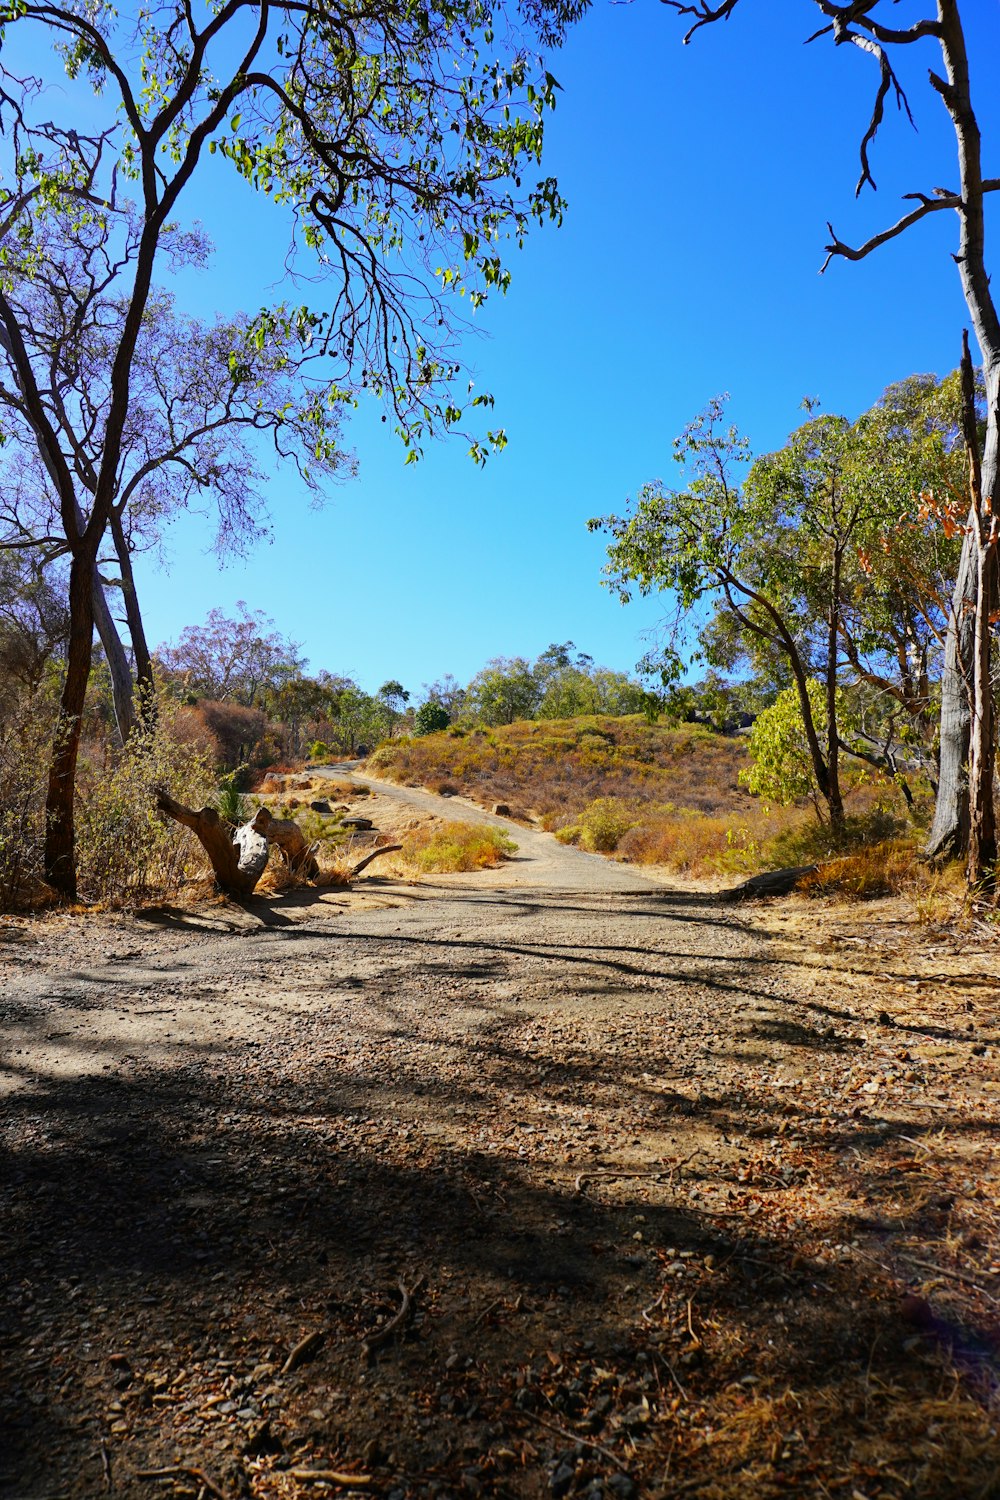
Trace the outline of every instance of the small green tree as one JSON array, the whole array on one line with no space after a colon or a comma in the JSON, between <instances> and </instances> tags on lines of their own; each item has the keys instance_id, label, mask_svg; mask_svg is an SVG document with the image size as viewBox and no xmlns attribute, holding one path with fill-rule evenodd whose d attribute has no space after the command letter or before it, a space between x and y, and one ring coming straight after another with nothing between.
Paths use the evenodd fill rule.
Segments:
<instances>
[{"instance_id":1,"label":"small green tree","mask_svg":"<svg viewBox=\"0 0 1000 1500\"><path fill-rule=\"evenodd\" d=\"M414 730L417 735L422 736L446 730L451 723L450 716L440 703L429 700L419 706L416 712L414 720Z\"/></svg>"}]
</instances>

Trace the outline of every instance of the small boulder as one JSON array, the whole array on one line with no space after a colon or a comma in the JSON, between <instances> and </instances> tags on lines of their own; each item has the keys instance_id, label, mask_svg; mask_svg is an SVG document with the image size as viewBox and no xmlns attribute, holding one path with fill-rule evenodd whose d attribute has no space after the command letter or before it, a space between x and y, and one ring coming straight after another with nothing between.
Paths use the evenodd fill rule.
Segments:
<instances>
[{"instance_id":1,"label":"small boulder","mask_svg":"<svg viewBox=\"0 0 1000 1500\"><path fill-rule=\"evenodd\" d=\"M369 830L374 827L373 820L358 816L353 816L342 819L341 826L359 831Z\"/></svg>"},{"instance_id":2,"label":"small boulder","mask_svg":"<svg viewBox=\"0 0 1000 1500\"><path fill-rule=\"evenodd\" d=\"M329 803L324 800L316 800L309 803L311 810L318 813L329 815L332 810Z\"/></svg>"},{"instance_id":3,"label":"small boulder","mask_svg":"<svg viewBox=\"0 0 1000 1500\"><path fill-rule=\"evenodd\" d=\"M508 817L513 817L512 808L506 803L502 802L498 802L493 805L492 809L492 813L497 816Z\"/></svg>"}]
</instances>

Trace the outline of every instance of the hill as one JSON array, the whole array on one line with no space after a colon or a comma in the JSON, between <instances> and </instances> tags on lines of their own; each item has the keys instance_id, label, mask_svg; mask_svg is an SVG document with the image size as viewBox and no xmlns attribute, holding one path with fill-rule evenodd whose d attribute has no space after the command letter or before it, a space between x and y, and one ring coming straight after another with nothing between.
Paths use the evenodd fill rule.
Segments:
<instances>
[{"instance_id":1,"label":"hill","mask_svg":"<svg viewBox=\"0 0 1000 1500\"><path fill-rule=\"evenodd\" d=\"M642 715L622 717L592 716L546 721L524 721L488 729L451 728L441 733L395 741L379 748L366 762L370 772L404 784L420 784L438 792L462 794L483 805L507 804L516 818L535 821L567 841L640 863L658 863L697 873L746 867L755 862L761 844L803 816L766 810L739 785L739 773L749 762L744 741L695 725L671 726L649 723Z\"/></svg>"}]
</instances>

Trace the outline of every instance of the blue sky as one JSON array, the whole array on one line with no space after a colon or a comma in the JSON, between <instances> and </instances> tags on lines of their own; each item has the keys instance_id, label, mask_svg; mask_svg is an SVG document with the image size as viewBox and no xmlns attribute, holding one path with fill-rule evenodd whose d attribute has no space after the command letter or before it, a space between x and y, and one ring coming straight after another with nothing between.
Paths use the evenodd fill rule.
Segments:
<instances>
[{"instance_id":1,"label":"blue sky","mask_svg":"<svg viewBox=\"0 0 1000 1500\"><path fill-rule=\"evenodd\" d=\"M600 0L549 65L565 90L548 126L544 170L555 173L570 205L564 228L537 230L513 263L513 290L479 319L486 334L466 350L511 439L507 451L478 471L460 441L431 445L420 465L410 465L374 407L353 414L347 436L360 464L358 479L335 490L325 511L311 512L290 473L276 474L270 493L274 537L245 561L220 570L199 524L186 519L168 538L168 572L152 559L140 563L140 586L151 640L168 640L213 608L246 599L303 646L312 668L353 673L369 689L394 676L412 690L448 671L464 681L494 654L535 656L552 641L572 640L603 664L631 670L663 603L618 604L600 588L601 541L585 531L586 518L622 507L643 481L670 474L670 440L713 394L730 391L732 415L760 452L778 445L799 421L803 395L851 417L875 401L886 384L916 371L944 372L956 365L966 313L954 265L955 215L941 212L859 265L836 262L820 277L827 218L846 241L857 241L900 216L902 193L956 182L954 138L925 70L941 64L930 45L907 49L904 65L918 132L890 105L871 156L879 192L854 200L859 141L869 117L877 74L872 59L823 39L803 47L818 18L809 0L744 0L729 24L705 29L685 48L679 18L649 0L618 6ZM218 247L213 270L183 284L183 302L196 312L259 306L273 286L286 240L280 217L217 169L184 202L185 214L203 219ZM1000 52L1000 0L966 0L988 173L1000 173L1000 103L990 72ZM902 0L891 20L905 26L926 8Z\"/></svg>"}]
</instances>

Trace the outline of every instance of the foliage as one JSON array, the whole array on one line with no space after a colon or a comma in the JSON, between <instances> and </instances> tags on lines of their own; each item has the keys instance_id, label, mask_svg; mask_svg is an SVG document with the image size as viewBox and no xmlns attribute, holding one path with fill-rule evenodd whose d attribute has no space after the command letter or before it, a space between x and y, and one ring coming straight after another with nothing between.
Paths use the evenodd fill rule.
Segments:
<instances>
[{"instance_id":1,"label":"foliage","mask_svg":"<svg viewBox=\"0 0 1000 1500\"><path fill-rule=\"evenodd\" d=\"M558 829L557 836L562 842L578 843L586 850L599 853L611 853L615 851L624 835L641 820L635 803L631 805L618 798L605 797L596 799L587 805L572 823Z\"/></svg>"},{"instance_id":2,"label":"foliage","mask_svg":"<svg viewBox=\"0 0 1000 1500\"><path fill-rule=\"evenodd\" d=\"M717 400L674 441L674 457L685 469L688 484L678 491L647 484L625 516L608 515L589 524L610 534L606 582L626 602L633 588L675 596L676 611L659 664L665 683L674 685L682 667L690 612L701 618L701 650L714 665L751 673L768 695L795 692L814 788L827 803L832 822L843 817L839 759L844 728L836 720L848 701L838 688L847 664L854 680L880 690L889 712L866 729L869 758L894 773L903 743L928 739L934 649L943 629L944 568L955 563L955 545L945 549L918 507L917 493L953 481L961 467L956 378L915 377L887 390L877 407L852 424L842 417L811 415L780 450L752 461L747 443L725 420L722 400ZM668 704L683 706L689 690L672 685ZM817 678L823 686L820 700L807 685Z\"/></svg>"},{"instance_id":3,"label":"foliage","mask_svg":"<svg viewBox=\"0 0 1000 1500\"><path fill-rule=\"evenodd\" d=\"M201 850L181 826L163 817L154 810L154 790L161 786L180 800L198 807L211 798L215 771L197 749L178 740L173 733L174 710L165 702L154 727L137 730L121 750L105 742L83 766L79 786L78 834L81 893L88 901L122 905L175 889L191 868L201 868Z\"/></svg>"},{"instance_id":4,"label":"foliage","mask_svg":"<svg viewBox=\"0 0 1000 1500\"><path fill-rule=\"evenodd\" d=\"M210 609L204 625L185 627L176 645L161 646L157 653L162 668L177 687L195 698L206 698L221 702L229 700L249 710L257 707L271 695L275 695L301 672L304 663L298 654L300 648L273 629L273 622L260 610L252 610L240 599L237 618L227 617L220 608Z\"/></svg>"},{"instance_id":5,"label":"foliage","mask_svg":"<svg viewBox=\"0 0 1000 1500\"><path fill-rule=\"evenodd\" d=\"M508 658L493 658L472 680L467 687L466 708L470 717L486 725L509 725L516 721L533 717L540 699L539 684L528 661L522 657Z\"/></svg>"},{"instance_id":6,"label":"foliage","mask_svg":"<svg viewBox=\"0 0 1000 1500\"><path fill-rule=\"evenodd\" d=\"M448 822L438 826L415 829L403 841L403 856L424 872L456 873L496 867L516 851L517 845L503 829L490 825L473 825L465 823Z\"/></svg>"},{"instance_id":7,"label":"foliage","mask_svg":"<svg viewBox=\"0 0 1000 1500\"><path fill-rule=\"evenodd\" d=\"M816 785L797 690L789 688L779 694L775 702L757 717L751 730L749 745L752 765L739 771L740 782L753 794L784 807L808 797L816 798ZM808 693L817 730L825 733L825 695L823 685L811 678L808 684Z\"/></svg>"},{"instance_id":8,"label":"foliage","mask_svg":"<svg viewBox=\"0 0 1000 1500\"><path fill-rule=\"evenodd\" d=\"M449 714L439 702L428 700L417 709L414 720L414 733L420 736L440 732L448 728L451 722Z\"/></svg>"},{"instance_id":9,"label":"foliage","mask_svg":"<svg viewBox=\"0 0 1000 1500\"><path fill-rule=\"evenodd\" d=\"M22 695L16 702L6 701L6 711L0 718L0 911L10 910L41 889L44 824L45 772L54 731L55 713L51 695L36 693Z\"/></svg>"}]
</instances>

